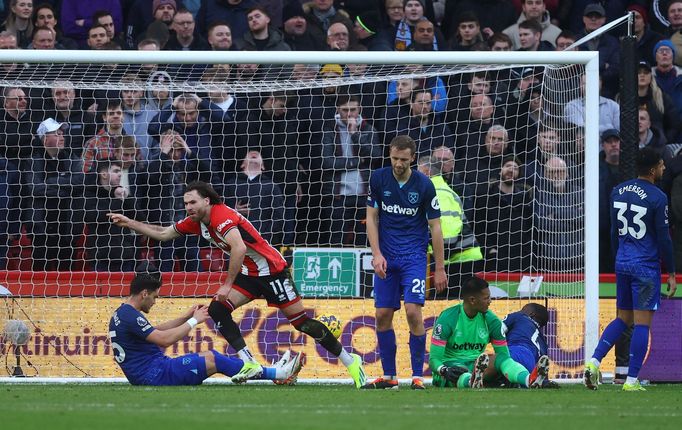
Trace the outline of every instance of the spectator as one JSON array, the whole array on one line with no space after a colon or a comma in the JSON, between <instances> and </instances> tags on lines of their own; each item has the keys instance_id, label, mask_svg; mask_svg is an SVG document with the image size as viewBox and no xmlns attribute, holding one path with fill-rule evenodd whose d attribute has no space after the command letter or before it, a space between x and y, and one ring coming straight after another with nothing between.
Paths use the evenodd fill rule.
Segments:
<instances>
[{"instance_id":1,"label":"spectator","mask_svg":"<svg viewBox=\"0 0 682 430\"><path fill-rule=\"evenodd\" d=\"M162 43L157 39L152 38L148 38L140 41L137 45L137 50L142 51L157 51L161 50ZM159 69L160 65L156 63L146 63L140 65L138 73L142 78L146 79L150 76L160 70Z\"/></svg>"},{"instance_id":2,"label":"spectator","mask_svg":"<svg viewBox=\"0 0 682 430\"><path fill-rule=\"evenodd\" d=\"M480 20L480 25L482 29L482 33L488 37L497 32L501 32L506 28L514 24L517 20L517 12L512 3L506 0L463 0L455 2L451 1L446 2L446 6L444 14L444 18L441 24L441 28L446 37L448 38L454 34L457 28L457 19L464 13L470 12L475 14Z\"/></svg>"},{"instance_id":3,"label":"spectator","mask_svg":"<svg viewBox=\"0 0 682 430\"><path fill-rule=\"evenodd\" d=\"M28 99L23 89L9 86L2 89L2 110L0 114L0 134L3 138L0 142L0 157L17 164L21 159L29 158L32 152L33 130L36 119L28 108L29 104Z\"/></svg>"},{"instance_id":4,"label":"spectator","mask_svg":"<svg viewBox=\"0 0 682 430\"><path fill-rule=\"evenodd\" d=\"M86 242L86 252L88 259L94 262L94 270L100 272L129 272L134 271L136 265L135 256L135 243L136 235L130 230L119 227L110 222L106 214L114 212L135 218L135 200L127 189L121 185L121 175L122 163L118 161L101 160L96 163L97 182L94 190L88 191L85 207L85 220L89 231Z\"/></svg>"},{"instance_id":5,"label":"spectator","mask_svg":"<svg viewBox=\"0 0 682 430\"><path fill-rule=\"evenodd\" d=\"M464 12L459 17L456 22L457 25L454 36L450 40L450 46L453 51L469 51L476 50L474 47L480 42L484 40L481 31L479 20L477 16L470 12Z\"/></svg>"},{"instance_id":6,"label":"spectator","mask_svg":"<svg viewBox=\"0 0 682 430\"><path fill-rule=\"evenodd\" d=\"M120 186L126 190L129 196L135 198L135 206L139 210L136 218L141 219L146 218L146 214L148 195L147 161L141 160L139 154L140 150L133 136L127 135L116 141L112 159L121 163L121 179Z\"/></svg>"},{"instance_id":7,"label":"spectator","mask_svg":"<svg viewBox=\"0 0 682 430\"><path fill-rule=\"evenodd\" d=\"M172 50L201 51L210 50L210 46L206 40L196 33L196 25L193 15L186 9L179 9L173 17L171 28L172 32L168 41L164 47L164 50Z\"/></svg>"},{"instance_id":8,"label":"spectator","mask_svg":"<svg viewBox=\"0 0 682 430\"><path fill-rule=\"evenodd\" d=\"M410 116L399 121L398 126L398 134L408 134L415 142L417 147L416 154L420 156L425 154L428 155L436 147L441 146L454 147L454 142L453 135L449 128L443 123L441 117L433 114L432 107L432 95L430 91L423 89L411 92Z\"/></svg>"},{"instance_id":9,"label":"spectator","mask_svg":"<svg viewBox=\"0 0 682 430\"><path fill-rule=\"evenodd\" d=\"M389 97L385 115L385 126L382 128L386 135L384 141L389 142L399 133L398 123L404 118L409 117L412 92L418 88L418 80L410 78L395 80L395 98L390 99L391 87L393 82L389 83Z\"/></svg>"},{"instance_id":10,"label":"spectator","mask_svg":"<svg viewBox=\"0 0 682 430\"><path fill-rule=\"evenodd\" d=\"M542 40L542 26L538 21L532 20L527 20L518 24L519 34L519 51L554 51L555 49L553 45L549 42Z\"/></svg>"},{"instance_id":11,"label":"spectator","mask_svg":"<svg viewBox=\"0 0 682 430\"><path fill-rule=\"evenodd\" d=\"M546 10L545 0L522 0L522 12L517 21L517 23L506 28L503 32L511 38L514 50L519 50L521 46L519 34L519 24L527 20L533 20L537 22L541 25L541 40L550 43L554 48L554 43L561 32L560 28L552 24L549 12Z\"/></svg>"},{"instance_id":12,"label":"spectator","mask_svg":"<svg viewBox=\"0 0 682 430\"><path fill-rule=\"evenodd\" d=\"M355 18L353 30L356 40L369 51L393 51L393 44L394 32L386 30L382 27L380 17L376 11L371 10L360 14Z\"/></svg>"},{"instance_id":13,"label":"spectator","mask_svg":"<svg viewBox=\"0 0 682 430\"><path fill-rule=\"evenodd\" d=\"M238 134L236 130L238 124L245 118L248 110L246 97L233 95L226 91L225 85L228 79L229 74L221 69L214 67L206 70L203 74L201 81L206 84L217 86L218 88L208 91L208 96L200 101L199 108L202 114L207 118L207 122L210 128L210 133L213 137L212 144L216 151L216 162L219 167L219 171L233 177L238 171L239 164L246 156L247 151L251 146L238 144L237 139Z\"/></svg>"},{"instance_id":14,"label":"spectator","mask_svg":"<svg viewBox=\"0 0 682 430\"><path fill-rule=\"evenodd\" d=\"M208 36L208 29L218 21L225 23L231 30L233 40L241 39L249 29L246 14L248 10L256 6L257 2L253 0L204 0L197 15L197 24L198 30L202 36Z\"/></svg>"},{"instance_id":15,"label":"spectator","mask_svg":"<svg viewBox=\"0 0 682 430\"><path fill-rule=\"evenodd\" d=\"M184 158L195 157L199 163L204 163L208 166L207 171L220 172L220 155L213 145L213 137L210 131L211 123L199 109L202 100L195 93L184 93L175 98L170 108L163 109L151 122L148 131L153 137L160 136L166 130L171 129L179 133L182 141L189 151L185 151ZM202 182L212 183L211 178L202 176ZM151 159L158 159L158 155L151 155ZM157 146L153 152L158 152Z\"/></svg>"},{"instance_id":16,"label":"spectator","mask_svg":"<svg viewBox=\"0 0 682 430\"><path fill-rule=\"evenodd\" d=\"M387 31L394 37L398 25L404 18L404 7L403 0L384 0L384 7L385 15L387 26Z\"/></svg>"},{"instance_id":17,"label":"spectator","mask_svg":"<svg viewBox=\"0 0 682 430\"><path fill-rule=\"evenodd\" d=\"M599 129L601 134L608 129L620 129L620 107L614 100L601 96L599 98ZM567 103L564 109L565 120L573 125L584 127L585 123L585 102L584 98L585 88L585 76L581 75L580 88L581 97L572 100ZM602 81L600 75L600 88Z\"/></svg>"},{"instance_id":18,"label":"spectator","mask_svg":"<svg viewBox=\"0 0 682 430\"><path fill-rule=\"evenodd\" d=\"M247 218L251 223L268 242L276 246L281 245L284 222L284 197L280 188L265 172L263 159L258 151L251 149L241 163L241 172L227 177L224 195L228 196L225 203Z\"/></svg>"},{"instance_id":19,"label":"spectator","mask_svg":"<svg viewBox=\"0 0 682 430\"><path fill-rule=\"evenodd\" d=\"M610 229L611 225L609 199L612 189L621 182L621 176L619 164L621 141L619 131L615 129L610 129L603 132L601 136L601 141L602 151L600 151L599 170L599 193L600 197L599 202L599 236L600 250L599 265L600 273L614 273L614 268L613 253L611 247Z\"/></svg>"},{"instance_id":20,"label":"spectator","mask_svg":"<svg viewBox=\"0 0 682 430\"><path fill-rule=\"evenodd\" d=\"M348 14L343 10L337 10L333 4L333 0L313 0L312 2L304 4L303 8L308 29L315 43L316 50L322 51L328 49L328 42L329 30L332 25L336 23L342 23L346 28L348 34L353 29L353 24Z\"/></svg>"},{"instance_id":21,"label":"spectator","mask_svg":"<svg viewBox=\"0 0 682 430\"><path fill-rule=\"evenodd\" d=\"M423 0L406 0L404 3L404 18L397 24L394 43L394 49L398 51L406 51L414 41L415 26L424 18L425 9L424 8ZM433 43L433 51L446 49L446 40L438 31Z\"/></svg>"},{"instance_id":22,"label":"spectator","mask_svg":"<svg viewBox=\"0 0 682 430\"><path fill-rule=\"evenodd\" d=\"M144 91L144 81L140 80L136 75L126 75L122 78L121 82L128 85L121 91L121 96L123 112L123 129L126 135L133 136L140 149L140 156L142 160L148 160L150 150L153 144L153 140L148 133L148 128L151 121L158 112L156 109L148 109L145 103L143 103Z\"/></svg>"},{"instance_id":23,"label":"spectator","mask_svg":"<svg viewBox=\"0 0 682 430\"><path fill-rule=\"evenodd\" d=\"M117 141L121 139L125 132L123 126L123 112L121 100L117 99L109 99L102 110L102 117L104 121L104 127L99 130L97 134L86 142L83 153L83 173L89 173L94 172L96 161L110 159Z\"/></svg>"},{"instance_id":24,"label":"spectator","mask_svg":"<svg viewBox=\"0 0 682 430\"><path fill-rule=\"evenodd\" d=\"M503 164L503 160L510 152L510 148L508 131L502 125L493 125L487 130L483 143L478 147L472 147L468 148L466 159L464 167L465 182L469 184L482 184L497 180L501 168Z\"/></svg>"},{"instance_id":25,"label":"spectator","mask_svg":"<svg viewBox=\"0 0 682 430\"><path fill-rule=\"evenodd\" d=\"M123 27L122 13L120 0L90 0L86 1L78 0L62 0L61 5L61 26L64 32L64 35L76 41L80 47L85 47L87 39L89 38L88 29L99 23L93 19L93 15L99 11L107 11L111 14L115 28L114 32L109 31L108 39L112 41L115 34L122 31Z\"/></svg>"},{"instance_id":26,"label":"spectator","mask_svg":"<svg viewBox=\"0 0 682 430\"><path fill-rule=\"evenodd\" d=\"M270 26L271 20L267 12L264 8L257 6L247 10L247 19L249 31L244 33L243 37L236 40L236 50L273 51L288 51L292 49L284 42L282 31Z\"/></svg>"},{"instance_id":27,"label":"spectator","mask_svg":"<svg viewBox=\"0 0 682 430\"><path fill-rule=\"evenodd\" d=\"M514 45L512 40L507 34L503 33L495 33L486 41L490 47L491 51L498 52L506 52L510 51L514 49Z\"/></svg>"},{"instance_id":28,"label":"spectator","mask_svg":"<svg viewBox=\"0 0 682 430\"><path fill-rule=\"evenodd\" d=\"M655 60L653 53L654 46L665 37L649 28L646 8L638 4L633 4L628 6L627 10L634 13L634 34L637 39L637 48L639 56L639 60L648 62L649 64L653 64ZM678 36L672 35L671 40L677 49L682 48L682 36Z\"/></svg>"},{"instance_id":29,"label":"spectator","mask_svg":"<svg viewBox=\"0 0 682 430\"><path fill-rule=\"evenodd\" d=\"M291 106L294 98L284 93L272 93L260 98L258 109L248 109L248 118L237 122L237 140L236 147L241 151L248 149L258 149L263 160L264 170L271 177L273 182L281 189L284 197L284 217L283 236L280 241L274 242L289 245L294 243L296 227L296 211L297 203L301 199L302 189L300 184L305 182L306 174L301 167L299 159L303 144L303 139L296 130L296 115L295 108ZM235 158L239 155L231 155L230 158ZM226 172L235 172L229 170L225 169ZM235 150L232 154L239 154Z\"/></svg>"},{"instance_id":30,"label":"spectator","mask_svg":"<svg viewBox=\"0 0 682 430\"><path fill-rule=\"evenodd\" d=\"M41 106L40 109L45 111L46 117L54 118L56 121L68 124L64 131L65 145L75 156L80 158L87 139L95 135L97 129L94 115L85 109L82 98L76 97L76 93L72 83L68 81L55 81L50 91L51 107L49 104L47 108Z\"/></svg>"},{"instance_id":31,"label":"spectator","mask_svg":"<svg viewBox=\"0 0 682 430\"><path fill-rule=\"evenodd\" d=\"M345 24L341 23L335 23L330 25L327 31L327 50L338 51L348 51L350 47L350 38L349 31Z\"/></svg>"},{"instance_id":32,"label":"spectator","mask_svg":"<svg viewBox=\"0 0 682 430\"><path fill-rule=\"evenodd\" d=\"M232 47L233 36L230 27L226 23L219 21L215 21L208 29L208 38L207 40L213 51L223 51L230 50Z\"/></svg>"},{"instance_id":33,"label":"spectator","mask_svg":"<svg viewBox=\"0 0 682 430\"><path fill-rule=\"evenodd\" d=\"M539 247L537 252L540 270L544 270L552 272L575 270L581 266L584 254L583 247L584 238L582 228L584 224L584 210L581 203L583 190L574 186L570 180L568 167L563 159L559 157L550 157L544 165L544 174L540 179L536 194L535 223L539 232L538 241Z\"/></svg>"},{"instance_id":34,"label":"spectator","mask_svg":"<svg viewBox=\"0 0 682 430\"><path fill-rule=\"evenodd\" d=\"M603 83L602 94L607 97L612 98L616 95L618 88L620 68L620 46L617 38L608 34L602 34L581 45L580 49L588 51L599 51L599 70ZM580 38L601 28L606 23L606 13L603 6L598 3L591 3L584 8L583 18L584 30L576 36Z\"/></svg>"},{"instance_id":35,"label":"spectator","mask_svg":"<svg viewBox=\"0 0 682 430\"><path fill-rule=\"evenodd\" d=\"M669 25L665 34L670 37L681 30L682 30L682 1L678 0L672 0L667 3L667 21Z\"/></svg>"},{"instance_id":36,"label":"spectator","mask_svg":"<svg viewBox=\"0 0 682 430\"><path fill-rule=\"evenodd\" d=\"M92 50L100 50L107 49L107 45L109 44L110 40L107 34L106 28L102 25L96 24L91 27L87 32L87 46Z\"/></svg>"},{"instance_id":37,"label":"spectator","mask_svg":"<svg viewBox=\"0 0 682 430\"><path fill-rule=\"evenodd\" d=\"M359 246L366 244L366 233L361 222L366 216L366 198L370 169L376 166L382 157L383 152L378 133L361 115L360 101L355 96L340 96L337 100L337 111L333 123L328 121L323 130L322 139L323 196L333 196L331 216L332 220L330 241L333 245L348 244ZM353 240L347 239L346 233L352 233Z\"/></svg>"},{"instance_id":38,"label":"spectator","mask_svg":"<svg viewBox=\"0 0 682 430\"><path fill-rule=\"evenodd\" d=\"M48 27L38 27L34 30L32 38L32 42L29 46L29 49L36 49L47 50L56 49L56 34L54 30Z\"/></svg>"},{"instance_id":39,"label":"spectator","mask_svg":"<svg viewBox=\"0 0 682 430\"><path fill-rule=\"evenodd\" d=\"M122 36L122 26L117 27L114 18L112 14L109 10L100 10L95 12L92 16L92 20L93 24L98 24L102 26L106 29L107 35L111 41L115 42L122 47L126 45Z\"/></svg>"},{"instance_id":40,"label":"spectator","mask_svg":"<svg viewBox=\"0 0 682 430\"><path fill-rule=\"evenodd\" d=\"M658 85L662 91L670 96L677 110L682 112L682 68L674 64L676 53L675 47L670 40L662 40L655 45L654 52L656 60L656 66L653 72L655 78Z\"/></svg>"},{"instance_id":41,"label":"spectator","mask_svg":"<svg viewBox=\"0 0 682 430\"><path fill-rule=\"evenodd\" d=\"M31 38L33 31L33 24L31 18L33 11L33 5L31 0L9 0L9 10L5 21L0 28L3 31L7 31L15 35L17 42L17 46L22 49L27 47L31 42Z\"/></svg>"},{"instance_id":42,"label":"spectator","mask_svg":"<svg viewBox=\"0 0 682 430\"><path fill-rule=\"evenodd\" d=\"M348 77L356 82L348 86L348 93L355 95L359 98L364 118L372 124L378 129L381 127L377 124L383 120L386 103L386 85L385 81L370 81L373 76L372 72L367 64L346 64L346 70ZM365 46L360 45L355 48L356 51L366 51Z\"/></svg>"},{"instance_id":43,"label":"spectator","mask_svg":"<svg viewBox=\"0 0 682 430\"><path fill-rule=\"evenodd\" d=\"M48 3L43 3L34 8L33 16L32 20L34 28L47 27L55 31L56 35L56 45L57 49L80 49L76 41L70 38L65 37L62 31L58 25L58 19L57 21L54 7Z\"/></svg>"},{"instance_id":44,"label":"spectator","mask_svg":"<svg viewBox=\"0 0 682 430\"><path fill-rule=\"evenodd\" d=\"M563 30L557 37L555 42L556 50L559 51L563 51L567 50L571 46L578 40L575 34L567 30ZM575 47L570 50L576 51L580 48Z\"/></svg>"},{"instance_id":45,"label":"spectator","mask_svg":"<svg viewBox=\"0 0 682 430\"><path fill-rule=\"evenodd\" d=\"M413 43L410 45L409 50L416 51L433 51L438 50L438 45L436 42L437 39L443 40L439 32L429 20L424 18L415 25L415 32L413 36ZM441 43L440 47L447 46Z\"/></svg>"},{"instance_id":46,"label":"spectator","mask_svg":"<svg viewBox=\"0 0 682 430\"><path fill-rule=\"evenodd\" d=\"M32 157L21 160L20 168L22 179L21 193L22 205L22 221L26 227L33 244L33 270L39 271L48 270L70 270L76 237L73 232L78 232L83 218L82 200L75 196L82 196L84 180L80 160L64 150L63 128L67 125L49 118L39 124L36 134L39 142Z\"/></svg>"},{"instance_id":47,"label":"spectator","mask_svg":"<svg viewBox=\"0 0 682 430\"><path fill-rule=\"evenodd\" d=\"M667 141L672 142L678 142L681 136L680 133L682 131L679 119L679 112L669 94L664 93L659 86L656 79L653 78L650 64L642 61L638 65L638 93L640 106L646 106L651 121L653 126L664 131Z\"/></svg>"},{"instance_id":48,"label":"spectator","mask_svg":"<svg viewBox=\"0 0 682 430\"><path fill-rule=\"evenodd\" d=\"M312 51L316 49L315 42L307 27L307 22L305 18L304 13L299 0L290 0L284 5L282 19L283 23L284 41L295 51Z\"/></svg>"},{"instance_id":49,"label":"spectator","mask_svg":"<svg viewBox=\"0 0 682 430\"><path fill-rule=\"evenodd\" d=\"M127 24L125 31L126 49L135 49L139 40L149 36L145 34L148 29L155 21L159 21L169 27L172 23L173 17L178 8L176 0L154 0L151 2L148 0L137 0L128 11Z\"/></svg>"},{"instance_id":50,"label":"spectator","mask_svg":"<svg viewBox=\"0 0 682 430\"><path fill-rule=\"evenodd\" d=\"M457 146L455 149L455 156L457 159L464 158L469 148L480 148L488 129L493 125L500 123L496 116L496 108L492 101L491 97L485 94L476 94L471 97L470 102L465 115L467 119L463 122L457 123Z\"/></svg>"},{"instance_id":51,"label":"spectator","mask_svg":"<svg viewBox=\"0 0 682 430\"><path fill-rule=\"evenodd\" d=\"M507 156L503 160L498 180L480 184L476 187L475 202L474 230L484 250L485 256L485 270L495 272L514 272L530 270L532 250L532 233L533 195L532 190L522 185L520 179L522 175L520 162L512 156Z\"/></svg>"},{"instance_id":52,"label":"spectator","mask_svg":"<svg viewBox=\"0 0 682 430\"><path fill-rule=\"evenodd\" d=\"M199 158L196 150L192 150L177 131L167 128L160 136L159 150L152 152L152 158L149 163L149 204L148 221L159 224L169 225L185 218L185 214L183 198L185 185L199 179L210 178L211 174L210 165L207 160ZM175 269L175 258L178 258L179 268L183 271L200 271L199 256L199 236L182 236L171 241L161 242L156 253L160 262L158 266L161 272L169 272Z\"/></svg>"},{"instance_id":53,"label":"spectator","mask_svg":"<svg viewBox=\"0 0 682 430\"><path fill-rule=\"evenodd\" d=\"M7 254L10 241L17 237L21 227L19 220L20 214L20 200L19 196L20 184L20 174L18 168L18 160L9 160L0 154L0 217L3 221L0 224L0 270L7 270Z\"/></svg>"},{"instance_id":54,"label":"spectator","mask_svg":"<svg viewBox=\"0 0 682 430\"><path fill-rule=\"evenodd\" d=\"M159 111L166 108L170 108L173 101L173 93L171 89L172 80L169 74L163 71L157 71L150 76L147 80L147 89L145 93L146 108L150 110Z\"/></svg>"},{"instance_id":55,"label":"spectator","mask_svg":"<svg viewBox=\"0 0 682 430\"><path fill-rule=\"evenodd\" d=\"M646 108L640 106L638 113L638 122L639 148L649 147L659 153L662 154L666 147L666 141L662 132L657 129L652 127L650 116Z\"/></svg>"}]
</instances>

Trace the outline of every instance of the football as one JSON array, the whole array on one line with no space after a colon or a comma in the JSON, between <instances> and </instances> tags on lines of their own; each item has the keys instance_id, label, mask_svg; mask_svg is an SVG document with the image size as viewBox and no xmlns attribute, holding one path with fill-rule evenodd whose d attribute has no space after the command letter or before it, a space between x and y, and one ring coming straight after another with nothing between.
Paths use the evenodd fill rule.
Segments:
<instances>
[{"instance_id":1,"label":"football","mask_svg":"<svg viewBox=\"0 0 682 430\"><path fill-rule=\"evenodd\" d=\"M334 337L338 339L342 333L343 329L342 324L343 326L342 320L336 316L332 314L323 314L319 316L318 315L317 320L324 324L330 331L334 336Z\"/></svg>"}]
</instances>

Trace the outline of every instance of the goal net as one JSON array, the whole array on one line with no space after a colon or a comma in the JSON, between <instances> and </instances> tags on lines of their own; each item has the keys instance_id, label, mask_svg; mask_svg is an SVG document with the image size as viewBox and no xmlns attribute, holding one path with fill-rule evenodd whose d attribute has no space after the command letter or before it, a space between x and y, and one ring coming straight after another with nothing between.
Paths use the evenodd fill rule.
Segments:
<instances>
[{"instance_id":1,"label":"goal net","mask_svg":"<svg viewBox=\"0 0 682 430\"><path fill-rule=\"evenodd\" d=\"M229 205L244 215L288 260L309 316L332 314L343 321L342 343L363 357L368 375L381 375L375 331L371 259L365 227L367 184L371 171L389 165L388 146L395 136L409 134L418 145L414 167L441 179L456 193L454 213L461 221L447 240L450 288L440 295L428 288L424 315L429 332L441 310L457 302L460 282L475 272L489 281L494 294L492 309L500 318L531 301L546 305L551 315L546 331L554 377L575 378L581 372L586 349L596 344L598 317L596 221L597 85L593 53L504 54L495 59L491 53L306 53L112 52L25 52L0 56L0 80L3 108L0 184L2 249L0 324L18 318L28 325L31 337L17 347L22 371L28 376L109 378L123 376L114 361L107 334L109 318L126 296L133 271L160 270L164 276L161 298L148 317L155 325L175 317L194 303L207 303L224 278L228 257L198 236L160 243L112 225L105 214L114 212L154 224L169 225L184 218L183 186L195 179L211 183ZM261 362L270 363L288 348L307 354L301 379L347 379L344 367L309 338L295 331L281 314L258 299L234 313L244 337ZM234 354L210 322L192 330L190 336L165 352L175 355L211 349ZM408 330L404 316L396 312L399 376L409 376ZM4 331L0 349L10 375L16 368L14 337Z\"/></svg>"}]
</instances>

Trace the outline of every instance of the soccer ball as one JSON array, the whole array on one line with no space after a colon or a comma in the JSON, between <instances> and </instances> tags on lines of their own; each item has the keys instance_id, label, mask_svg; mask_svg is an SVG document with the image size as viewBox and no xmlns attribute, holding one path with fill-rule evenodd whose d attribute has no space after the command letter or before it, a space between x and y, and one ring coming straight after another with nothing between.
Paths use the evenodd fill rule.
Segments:
<instances>
[{"instance_id":1,"label":"soccer ball","mask_svg":"<svg viewBox=\"0 0 682 430\"><path fill-rule=\"evenodd\" d=\"M27 343L30 337L30 332L28 326L21 320L8 320L5 326L4 331L4 337L9 340L12 344L17 345L23 345Z\"/></svg>"},{"instance_id":2,"label":"soccer ball","mask_svg":"<svg viewBox=\"0 0 682 430\"><path fill-rule=\"evenodd\" d=\"M330 331L334 337L338 339L341 335L343 330L343 323L341 319L336 316L332 314L322 314L316 319L325 325Z\"/></svg>"}]
</instances>

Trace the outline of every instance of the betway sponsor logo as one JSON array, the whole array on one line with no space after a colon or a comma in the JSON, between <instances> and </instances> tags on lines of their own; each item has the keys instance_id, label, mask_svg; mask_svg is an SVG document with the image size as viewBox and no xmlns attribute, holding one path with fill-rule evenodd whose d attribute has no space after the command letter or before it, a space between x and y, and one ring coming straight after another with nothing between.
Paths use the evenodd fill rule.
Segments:
<instances>
[{"instance_id":1,"label":"betway sponsor logo","mask_svg":"<svg viewBox=\"0 0 682 430\"><path fill-rule=\"evenodd\" d=\"M455 344L453 345L453 349L457 351L484 351L486 344L476 343L465 342L461 344Z\"/></svg>"},{"instance_id":2,"label":"betway sponsor logo","mask_svg":"<svg viewBox=\"0 0 682 430\"><path fill-rule=\"evenodd\" d=\"M382 201L381 205L384 212L398 214L410 216L416 216L418 212L418 208L407 208L400 206L396 204L392 205L387 205Z\"/></svg>"}]
</instances>

